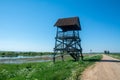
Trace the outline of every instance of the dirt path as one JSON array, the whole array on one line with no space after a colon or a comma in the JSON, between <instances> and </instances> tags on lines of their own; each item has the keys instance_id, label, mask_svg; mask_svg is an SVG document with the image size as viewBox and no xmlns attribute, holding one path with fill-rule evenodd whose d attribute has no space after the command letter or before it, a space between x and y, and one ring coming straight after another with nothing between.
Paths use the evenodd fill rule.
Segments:
<instances>
[{"instance_id":1,"label":"dirt path","mask_svg":"<svg viewBox=\"0 0 120 80\"><path fill-rule=\"evenodd\" d=\"M84 71L82 75L81 80L120 80L120 60L116 59L113 58L106 55L103 55L103 59L99 62L96 62L96 64L90 67Z\"/></svg>"}]
</instances>

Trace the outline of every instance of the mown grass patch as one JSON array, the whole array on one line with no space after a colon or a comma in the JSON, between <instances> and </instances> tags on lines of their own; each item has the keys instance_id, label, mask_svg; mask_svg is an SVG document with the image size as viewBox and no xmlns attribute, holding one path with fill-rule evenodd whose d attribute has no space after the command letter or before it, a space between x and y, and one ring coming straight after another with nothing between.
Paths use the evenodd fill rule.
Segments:
<instances>
[{"instance_id":1,"label":"mown grass patch","mask_svg":"<svg viewBox=\"0 0 120 80\"><path fill-rule=\"evenodd\" d=\"M96 55L92 56L85 56L84 61L81 61L75 62L71 60L63 61L65 62L59 61L58 60L55 64L52 62L46 62L36 63L32 63L16 64L0 64L0 80L74 80L78 79L79 75L83 72L85 68L93 64L96 60L100 60L102 57L102 55Z\"/></svg>"},{"instance_id":2,"label":"mown grass patch","mask_svg":"<svg viewBox=\"0 0 120 80\"><path fill-rule=\"evenodd\" d=\"M111 54L106 54L114 58L119 59L120 59L120 53L115 53Z\"/></svg>"}]
</instances>

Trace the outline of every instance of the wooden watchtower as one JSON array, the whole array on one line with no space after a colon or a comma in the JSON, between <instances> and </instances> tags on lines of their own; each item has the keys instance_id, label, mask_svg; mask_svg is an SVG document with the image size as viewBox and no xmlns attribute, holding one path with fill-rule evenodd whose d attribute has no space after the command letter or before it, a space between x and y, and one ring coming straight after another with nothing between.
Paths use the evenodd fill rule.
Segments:
<instances>
[{"instance_id":1,"label":"wooden watchtower","mask_svg":"<svg viewBox=\"0 0 120 80\"><path fill-rule=\"evenodd\" d=\"M80 35L79 37L79 32L81 29L81 27L80 22L78 17L71 17L69 18L64 18L58 19L54 26L57 27L56 37L55 38L55 46L54 51L53 60L55 63L55 58L57 53L61 53L62 60L64 61L64 53L66 53L70 55L71 55L71 56L76 62L77 60L78 62L80 55L82 60L83 58L81 45L80 41L81 43Z\"/></svg>"}]
</instances>

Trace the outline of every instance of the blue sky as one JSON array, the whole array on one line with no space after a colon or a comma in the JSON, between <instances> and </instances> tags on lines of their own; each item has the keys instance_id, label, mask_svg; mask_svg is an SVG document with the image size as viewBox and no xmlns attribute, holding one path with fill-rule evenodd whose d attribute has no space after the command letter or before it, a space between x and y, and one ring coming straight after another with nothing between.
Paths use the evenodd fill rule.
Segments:
<instances>
[{"instance_id":1,"label":"blue sky","mask_svg":"<svg viewBox=\"0 0 120 80\"><path fill-rule=\"evenodd\" d=\"M37 51L44 52L53 51L55 41L54 36L55 38L56 28L52 26L54 25L54 24L58 18L71 17L78 16L80 19L82 30L81 32L80 30L80 35L82 40L81 45L82 43L83 52L89 52L91 48L93 52L102 52L105 50L109 50L112 52L120 52L120 4L119 6L120 2L119 0L0 0L0 50L11 51Z\"/></svg>"}]
</instances>

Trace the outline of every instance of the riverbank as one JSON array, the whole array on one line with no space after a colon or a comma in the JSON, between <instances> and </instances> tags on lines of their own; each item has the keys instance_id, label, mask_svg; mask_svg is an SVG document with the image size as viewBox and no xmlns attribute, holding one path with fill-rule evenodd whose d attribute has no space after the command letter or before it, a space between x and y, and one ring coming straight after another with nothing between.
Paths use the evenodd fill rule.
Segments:
<instances>
[{"instance_id":1,"label":"riverbank","mask_svg":"<svg viewBox=\"0 0 120 80\"><path fill-rule=\"evenodd\" d=\"M90 60L99 60L103 57L100 55L96 55L92 56L88 55L86 57L85 55L84 61L80 61L76 62L72 61L70 58L66 59L67 60L63 62L61 61L56 61L56 62L54 65L52 61L39 63L40 62L32 63L16 64L0 64L0 80L66 80L64 79L69 80L76 80L83 70L87 67L93 64L95 62Z\"/></svg>"},{"instance_id":2,"label":"riverbank","mask_svg":"<svg viewBox=\"0 0 120 80\"><path fill-rule=\"evenodd\" d=\"M0 51L0 57L11 57L24 56L39 56L48 55L52 55L54 53L52 52L27 52L13 51Z\"/></svg>"}]
</instances>

